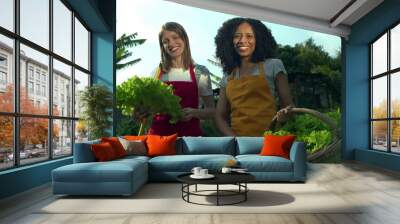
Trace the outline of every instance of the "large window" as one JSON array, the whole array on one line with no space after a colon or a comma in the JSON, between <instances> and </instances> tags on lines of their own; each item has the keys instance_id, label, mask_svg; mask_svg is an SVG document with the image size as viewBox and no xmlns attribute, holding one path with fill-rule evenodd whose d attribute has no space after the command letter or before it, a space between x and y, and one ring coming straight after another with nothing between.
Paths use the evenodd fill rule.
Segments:
<instances>
[{"instance_id":1,"label":"large window","mask_svg":"<svg viewBox=\"0 0 400 224\"><path fill-rule=\"evenodd\" d=\"M0 19L0 170L14 168L20 166L72 155L74 142L87 139L85 125L77 127L79 116L79 92L90 84L91 73L90 68L90 32L87 27L64 0L0 0Z\"/></svg>"},{"instance_id":2,"label":"large window","mask_svg":"<svg viewBox=\"0 0 400 224\"><path fill-rule=\"evenodd\" d=\"M370 94L371 98L371 149L395 153L400 153L400 67L400 24L397 24L382 35L370 45L371 59L371 75L370 80L371 90Z\"/></svg>"}]
</instances>

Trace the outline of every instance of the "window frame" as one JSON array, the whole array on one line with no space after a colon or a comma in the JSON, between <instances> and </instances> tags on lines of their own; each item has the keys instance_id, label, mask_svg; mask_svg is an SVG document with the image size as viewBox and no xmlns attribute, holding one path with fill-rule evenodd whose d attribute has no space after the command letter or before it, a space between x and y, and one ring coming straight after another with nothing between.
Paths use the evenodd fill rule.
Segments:
<instances>
[{"instance_id":1,"label":"window frame","mask_svg":"<svg viewBox=\"0 0 400 224\"><path fill-rule=\"evenodd\" d=\"M399 72L400 72L400 67L395 68L391 69L391 34L391 30L397 26L400 26L400 20L394 23L386 29L368 44L369 50L369 79L368 77L369 83L369 150L384 152L394 154L400 154L400 152L392 152L392 129L391 125L393 121L400 121L400 117L392 117L392 110L391 106L392 102L391 95L392 87L391 82L392 76ZM386 77L387 94L387 103L386 107L387 112L385 118L373 118L373 81L377 79L382 77ZM382 73L376 74L374 77L373 70L373 44L386 34L387 36L387 60L386 71ZM386 121L387 130L386 131L387 138L386 139L386 151L374 148L373 123L375 121Z\"/></svg>"},{"instance_id":2,"label":"window frame","mask_svg":"<svg viewBox=\"0 0 400 224\"><path fill-rule=\"evenodd\" d=\"M71 67L71 93L75 96L74 81L75 83L75 69L87 74L89 78L88 86L92 85L91 51L92 47L91 39L92 37L92 31L75 10L64 0L59 0L67 9L71 11L71 17L69 21L72 27L71 34L71 58L68 59L54 52L53 44L54 42L53 36L54 28L53 0L47 0L49 5L49 45L48 49L27 39L20 35L20 0L13 0L14 19L14 30L12 31L0 26L0 35L12 39L13 43L13 56L12 73L14 80L14 108L13 112L0 112L0 116L11 116L13 119L13 153L14 157L13 166L0 168L0 172L2 171L44 162L55 159L58 159L72 156L74 151L76 121L80 118L75 116L73 107L70 115L61 116L63 115L53 115L53 77L54 73L53 64L53 59L63 63ZM47 78L45 86L45 94L48 98L48 111L46 115L32 114L21 113L19 108L20 102L20 89L21 85L20 74L21 57L20 46L22 44L48 56L49 61L48 64ZM48 154L41 161L21 164L20 157L20 118L47 118L48 126L47 146ZM53 123L58 120L71 121L71 138L70 142L71 153L67 155L57 156L53 155L54 149L53 144ZM88 32L88 70L75 63L75 18L79 21ZM31 65L27 63L26 74L26 82L32 81L34 86L40 83L42 88L42 75L45 70L39 69L39 80L36 79L37 68L33 67L33 79L31 79L30 72ZM72 97L71 104L74 105L75 101L75 97ZM39 96L43 97L40 90Z\"/></svg>"}]
</instances>

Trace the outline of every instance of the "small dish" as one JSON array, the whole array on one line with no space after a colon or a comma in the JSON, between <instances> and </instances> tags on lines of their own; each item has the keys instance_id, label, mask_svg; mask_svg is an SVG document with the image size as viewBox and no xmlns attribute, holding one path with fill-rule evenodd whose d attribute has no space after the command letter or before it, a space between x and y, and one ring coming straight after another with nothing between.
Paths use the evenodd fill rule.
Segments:
<instances>
[{"instance_id":1,"label":"small dish","mask_svg":"<svg viewBox=\"0 0 400 224\"><path fill-rule=\"evenodd\" d=\"M215 176L211 174L203 175L196 175L192 174L191 176L190 174L190 178L197 179L210 179L215 177Z\"/></svg>"}]
</instances>

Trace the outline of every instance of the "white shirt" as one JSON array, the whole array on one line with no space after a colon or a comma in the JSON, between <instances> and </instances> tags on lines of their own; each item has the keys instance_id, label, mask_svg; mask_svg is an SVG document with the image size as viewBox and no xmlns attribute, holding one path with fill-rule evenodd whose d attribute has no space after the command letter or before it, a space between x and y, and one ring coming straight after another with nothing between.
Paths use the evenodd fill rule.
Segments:
<instances>
[{"instance_id":1,"label":"white shirt","mask_svg":"<svg viewBox=\"0 0 400 224\"><path fill-rule=\"evenodd\" d=\"M211 96L213 95L213 91L211 86L211 82L210 73L206 67L201 65L195 64L194 70L196 78L198 88L199 96ZM184 81L191 82L190 70L185 70L182 68L171 68L169 72L165 73L161 76L160 80L165 82L170 81ZM157 67L152 73L152 78L158 78L155 76L157 76L156 72L158 69Z\"/></svg>"}]
</instances>

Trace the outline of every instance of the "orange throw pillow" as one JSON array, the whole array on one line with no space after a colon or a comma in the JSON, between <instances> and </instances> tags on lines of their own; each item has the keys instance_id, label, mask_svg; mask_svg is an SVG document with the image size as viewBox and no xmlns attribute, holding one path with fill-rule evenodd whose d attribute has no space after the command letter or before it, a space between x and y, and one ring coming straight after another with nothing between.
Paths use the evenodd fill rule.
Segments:
<instances>
[{"instance_id":1,"label":"orange throw pillow","mask_svg":"<svg viewBox=\"0 0 400 224\"><path fill-rule=\"evenodd\" d=\"M124 157L126 156L126 152L123 146L119 141L117 137L103 137L101 140L101 142L106 142L110 143L110 144L114 150L117 157L118 158Z\"/></svg>"},{"instance_id":2,"label":"orange throw pillow","mask_svg":"<svg viewBox=\"0 0 400 224\"><path fill-rule=\"evenodd\" d=\"M117 157L113 148L111 144L107 142L102 142L104 143L94 144L91 145L91 149L97 161L107 161L112 160L117 158Z\"/></svg>"},{"instance_id":3,"label":"orange throw pillow","mask_svg":"<svg viewBox=\"0 0 400 224\"><path fill-rule=\"evenodd\" d=\"M170 155L175 155L176 153L176 146L177 134L173 134L175 135L166 136L152 135L148 135L146 140L148 149L148 156L155 157L153 156Z\"/></svg>"},{"instance_id":4,"label":"orange throw pillow","mask_svg":"<svg viewBox=\"0 0 400 224\"><path fill-rule=\"evenodd\" d=\"M265 156L278 156L283 157L289 159L290 151L291 146L294 141L296 137L297 136L291 135L282 136L270 135L265 135L264 138L264 142L263 147L260 153L260 155Z\"/></svg>"},{"instance_id":5,"label":"orange throw pillow","mask_svg":"<svg viewBox=\"0 0 400 224\"><path fill-rule=\"evenodd\" d=\"M123 138L127 140L132 141L140 140L144 142L146 141L147 137L146 135L141 135L143 136L123 136Z\"/></svg>"}]
</instances>

